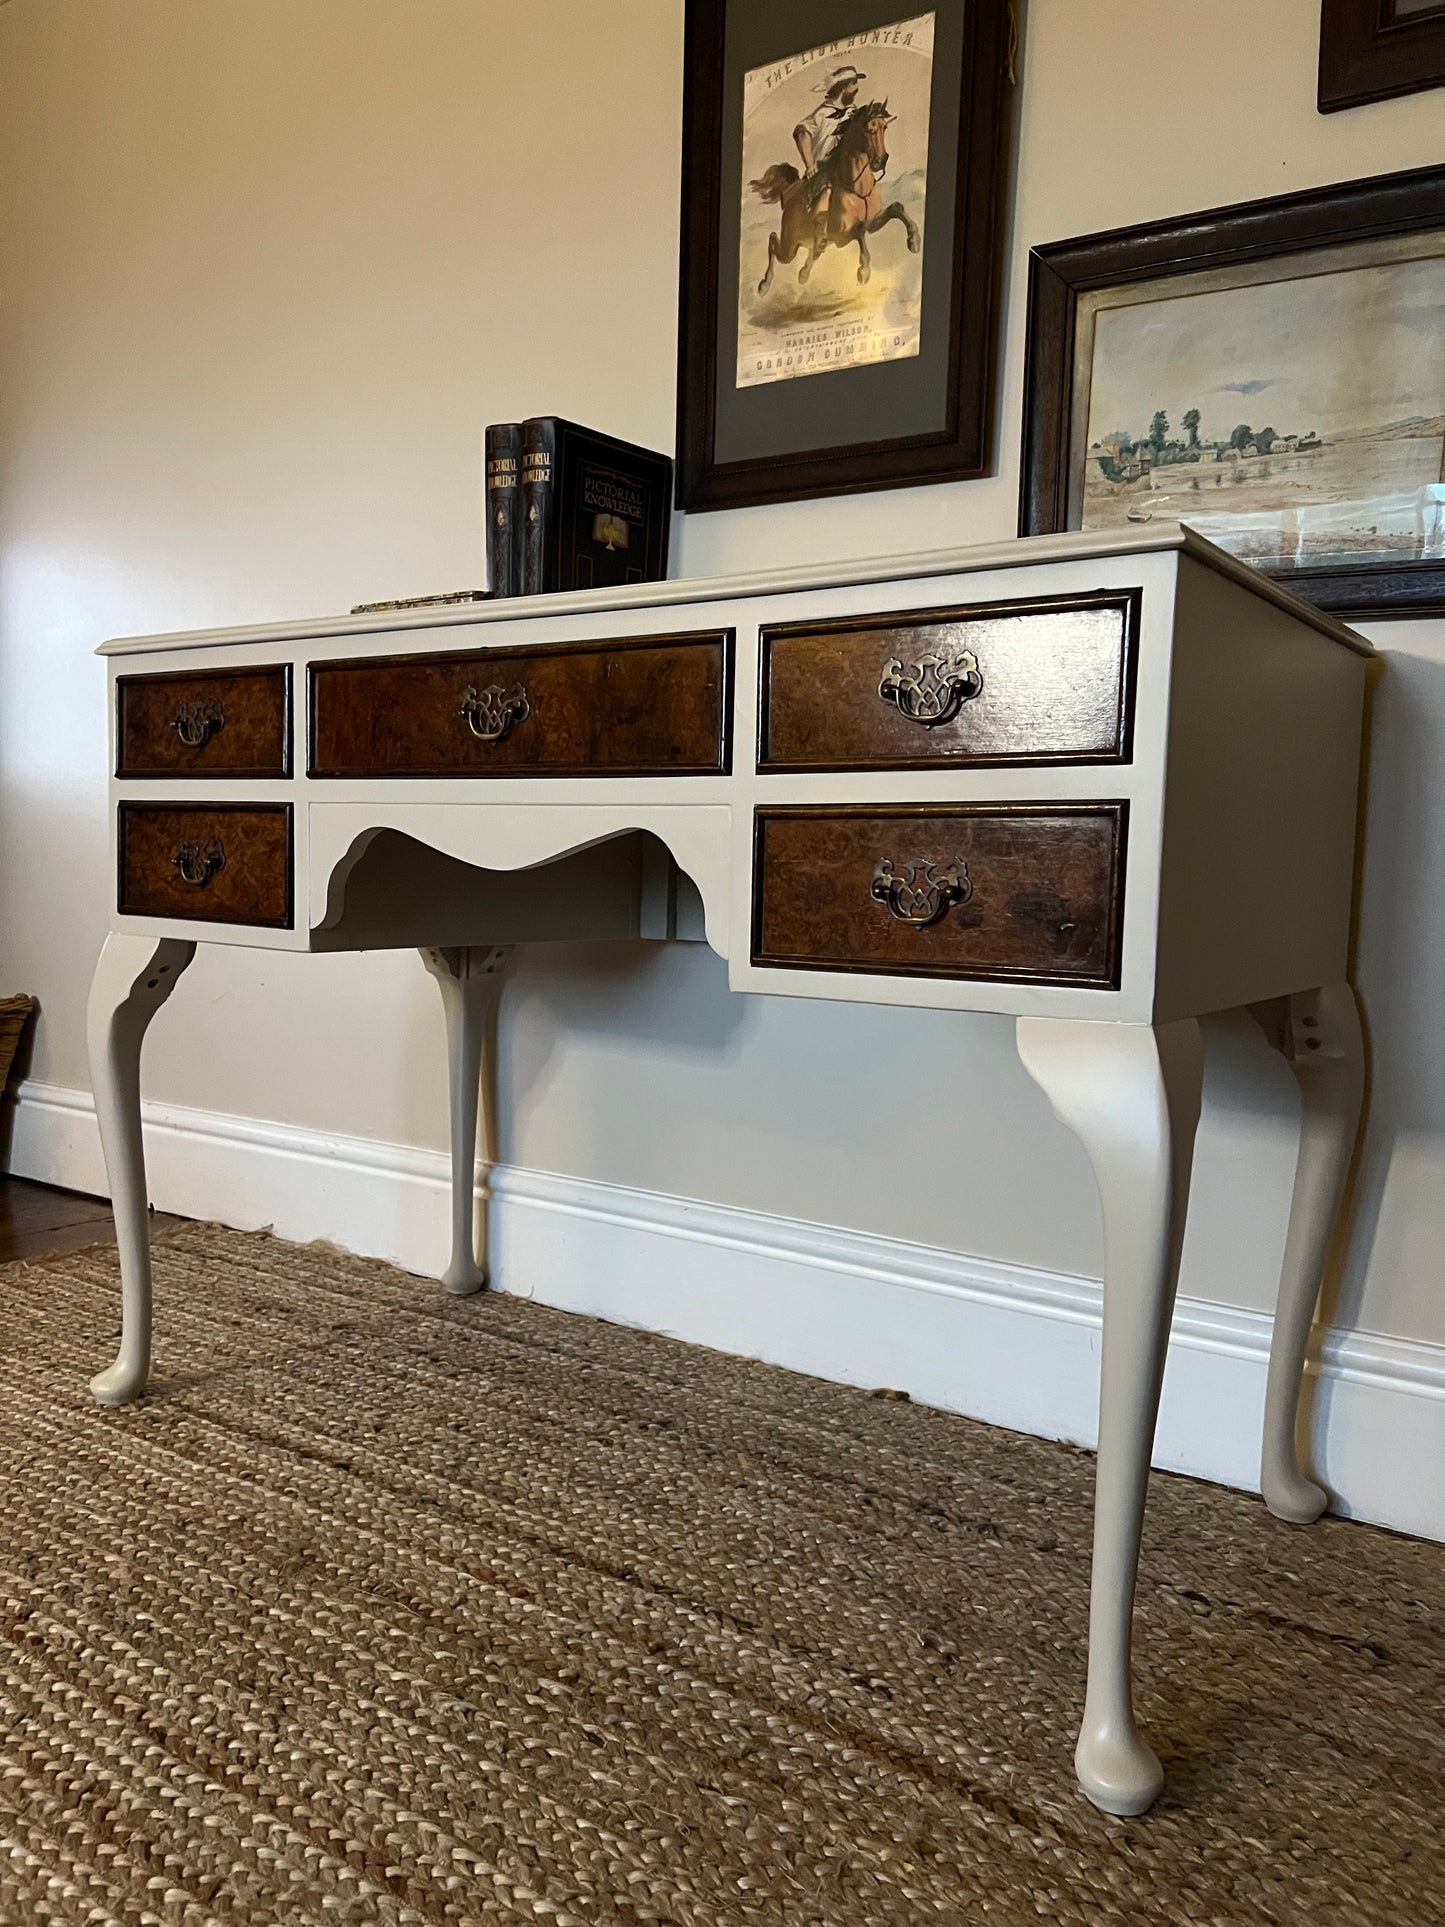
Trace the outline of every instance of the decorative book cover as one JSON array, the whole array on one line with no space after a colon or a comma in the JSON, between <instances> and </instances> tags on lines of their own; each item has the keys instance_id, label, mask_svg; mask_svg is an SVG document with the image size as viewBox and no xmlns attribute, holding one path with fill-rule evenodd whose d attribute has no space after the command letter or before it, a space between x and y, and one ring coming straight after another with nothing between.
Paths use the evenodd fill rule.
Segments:
<instances>
[{"instance_id":1,"label":"decorative book cover","mask_svg":"<svg viewBox=\"0 0 1445 1927\"><path fill-rule=\"evenodd\" d=\"M521 593L521 467L522 431L519 423L490 424L485 431L486 552L490 595L509 596Z\"/></svg>"},{"instance_id":2,"label":"decorative book cover","mask_svg":"<svg viewBox=\"0 0 1445 1927\"><path fill-rule=\"evenodd\" d=\"M523 593L536 593L613 586L666 578L672 495L672 459L556 417L539 417L522 424Z\"/></svg>"}]
</instances>

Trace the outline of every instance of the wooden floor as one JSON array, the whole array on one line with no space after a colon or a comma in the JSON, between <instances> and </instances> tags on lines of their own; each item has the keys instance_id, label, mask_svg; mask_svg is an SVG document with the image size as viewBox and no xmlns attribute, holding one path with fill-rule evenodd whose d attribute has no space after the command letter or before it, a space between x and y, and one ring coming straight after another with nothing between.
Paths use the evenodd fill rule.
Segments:
<instances>
[{"instance_id":1,"label":"wooden floor","mask_svg":"<svg viewBox=\"0 0 1445 1927\"><path fill-rule=\"evenodd\" d=\"M113 1242L114 1233L110 1201L0 1174L0 1262L41 1257L71 1251L92 1243ZM158 1228L183 1222L165 1214L153 1214L153 1226Z\"/></svg>"}]
</instances>

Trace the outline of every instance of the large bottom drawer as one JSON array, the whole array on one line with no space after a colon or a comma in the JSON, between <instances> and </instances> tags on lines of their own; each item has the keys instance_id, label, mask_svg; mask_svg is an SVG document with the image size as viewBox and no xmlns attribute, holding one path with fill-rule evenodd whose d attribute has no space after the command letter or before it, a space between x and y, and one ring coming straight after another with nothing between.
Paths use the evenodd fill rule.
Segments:
<instances>
[{"instance_id":1,"label":"large bottom drawer","mask_svg":"<svg viewBox=\"0 0 1445 1927\"><path fill-rule=\"evenodd\" d=\"M291 809L288 804L185 806L140 802L120 804L118 909L123 914L287 928L293 923Z\"/></svg>"},{"instance_id":2,"label":"large bottom drawer","mask_svg":"<svg viewBox=\"0 0 1445 1927\"><path fill-rule=\"evenodd\" d=\"M1019 980L1114 988L1119 972L1126 804L1106 803L997 806L761 809L756 814L753 961L760 965L906 975Z\"/></svg>"}]
</instances>

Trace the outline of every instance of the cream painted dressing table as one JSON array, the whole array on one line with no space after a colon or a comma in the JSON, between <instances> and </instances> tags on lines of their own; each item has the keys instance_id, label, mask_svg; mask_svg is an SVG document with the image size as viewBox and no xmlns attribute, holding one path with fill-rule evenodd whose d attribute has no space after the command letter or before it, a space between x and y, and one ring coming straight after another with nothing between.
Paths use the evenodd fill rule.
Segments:
<instances>
[{"instance_id":1,"label":"cream painted dressing table","mask_svg":"<svg viewBox=\"0 0 1445 1927\"><path fill-rule=\"evenodd\" d=\"M309 951L418 946L444 997L450 1058L454 1238L446 1288L464 1294L485 1285L485 1226L474 1226L479 1092L490 1110L487 1042L511 946L571 938L705 939L727 962L733 991L1000 1013L1015 1018L1021 1060L1093 1160L1107 1246L1089 1677L1075 1765L1087 1796L1112 1813L1141 1813L1160 1790L1160 1767L1132 1718L1131 1620L1145 1492L1184 1221L1201 1084L1198 1016L1287 997L1286 1047L1303 1092L1304 1126L1268 1381L1262 1485L1272 1511L1305 1522L1326 1503L1296 1459L1295 1420L1305 1345L1360 1110L1361 1032L1346 973L1367 644L1187 533L1171 528L1108 540L1079 535L721 580L110 642L117 906L91 990L88 1043L122 1255L123 1333L118 1359L91 1387L106 1404L139 1396L149 1373L151 1305L138 1065L146 1027L202 942Z\"/></svg>"}]
</instances>

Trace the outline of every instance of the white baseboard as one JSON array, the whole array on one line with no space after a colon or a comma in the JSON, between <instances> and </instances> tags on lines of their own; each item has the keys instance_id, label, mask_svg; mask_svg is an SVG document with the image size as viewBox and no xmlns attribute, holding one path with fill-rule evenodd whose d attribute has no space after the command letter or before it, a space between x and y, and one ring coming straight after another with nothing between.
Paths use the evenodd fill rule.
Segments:
<instances>
[{"instance_id":1,"label":"white baseboard","mask_svg":"<svg viewBox=\"0 0 1445 1927\"><path fill-rule=\"evenodd\" d=\"M1094 1444L1102 1287L1096 1281L945 1252L897 1240L506 1165L494 1171L493 1271L499 1289L853 1385L897 1387L924 1402L1027 1433ZM151 1194L157 1208L305 1241L322 1238L427 1276L446 1263L447 1159L442 1153L150 1103L144 1107ZM1340 1513L1445 1541L1445 1346L1334 1330L1321 1347L1313 1409L1314 1463ZM1271 1319L1198 1299L1181 1299L1176 1312L1155 1454L1156 1466L1254 1491ZM17 1174L102 1195L107 1189L90 1093L30 1082L19 1090L10 1166Z\"/></svg>"}]
</instances>

